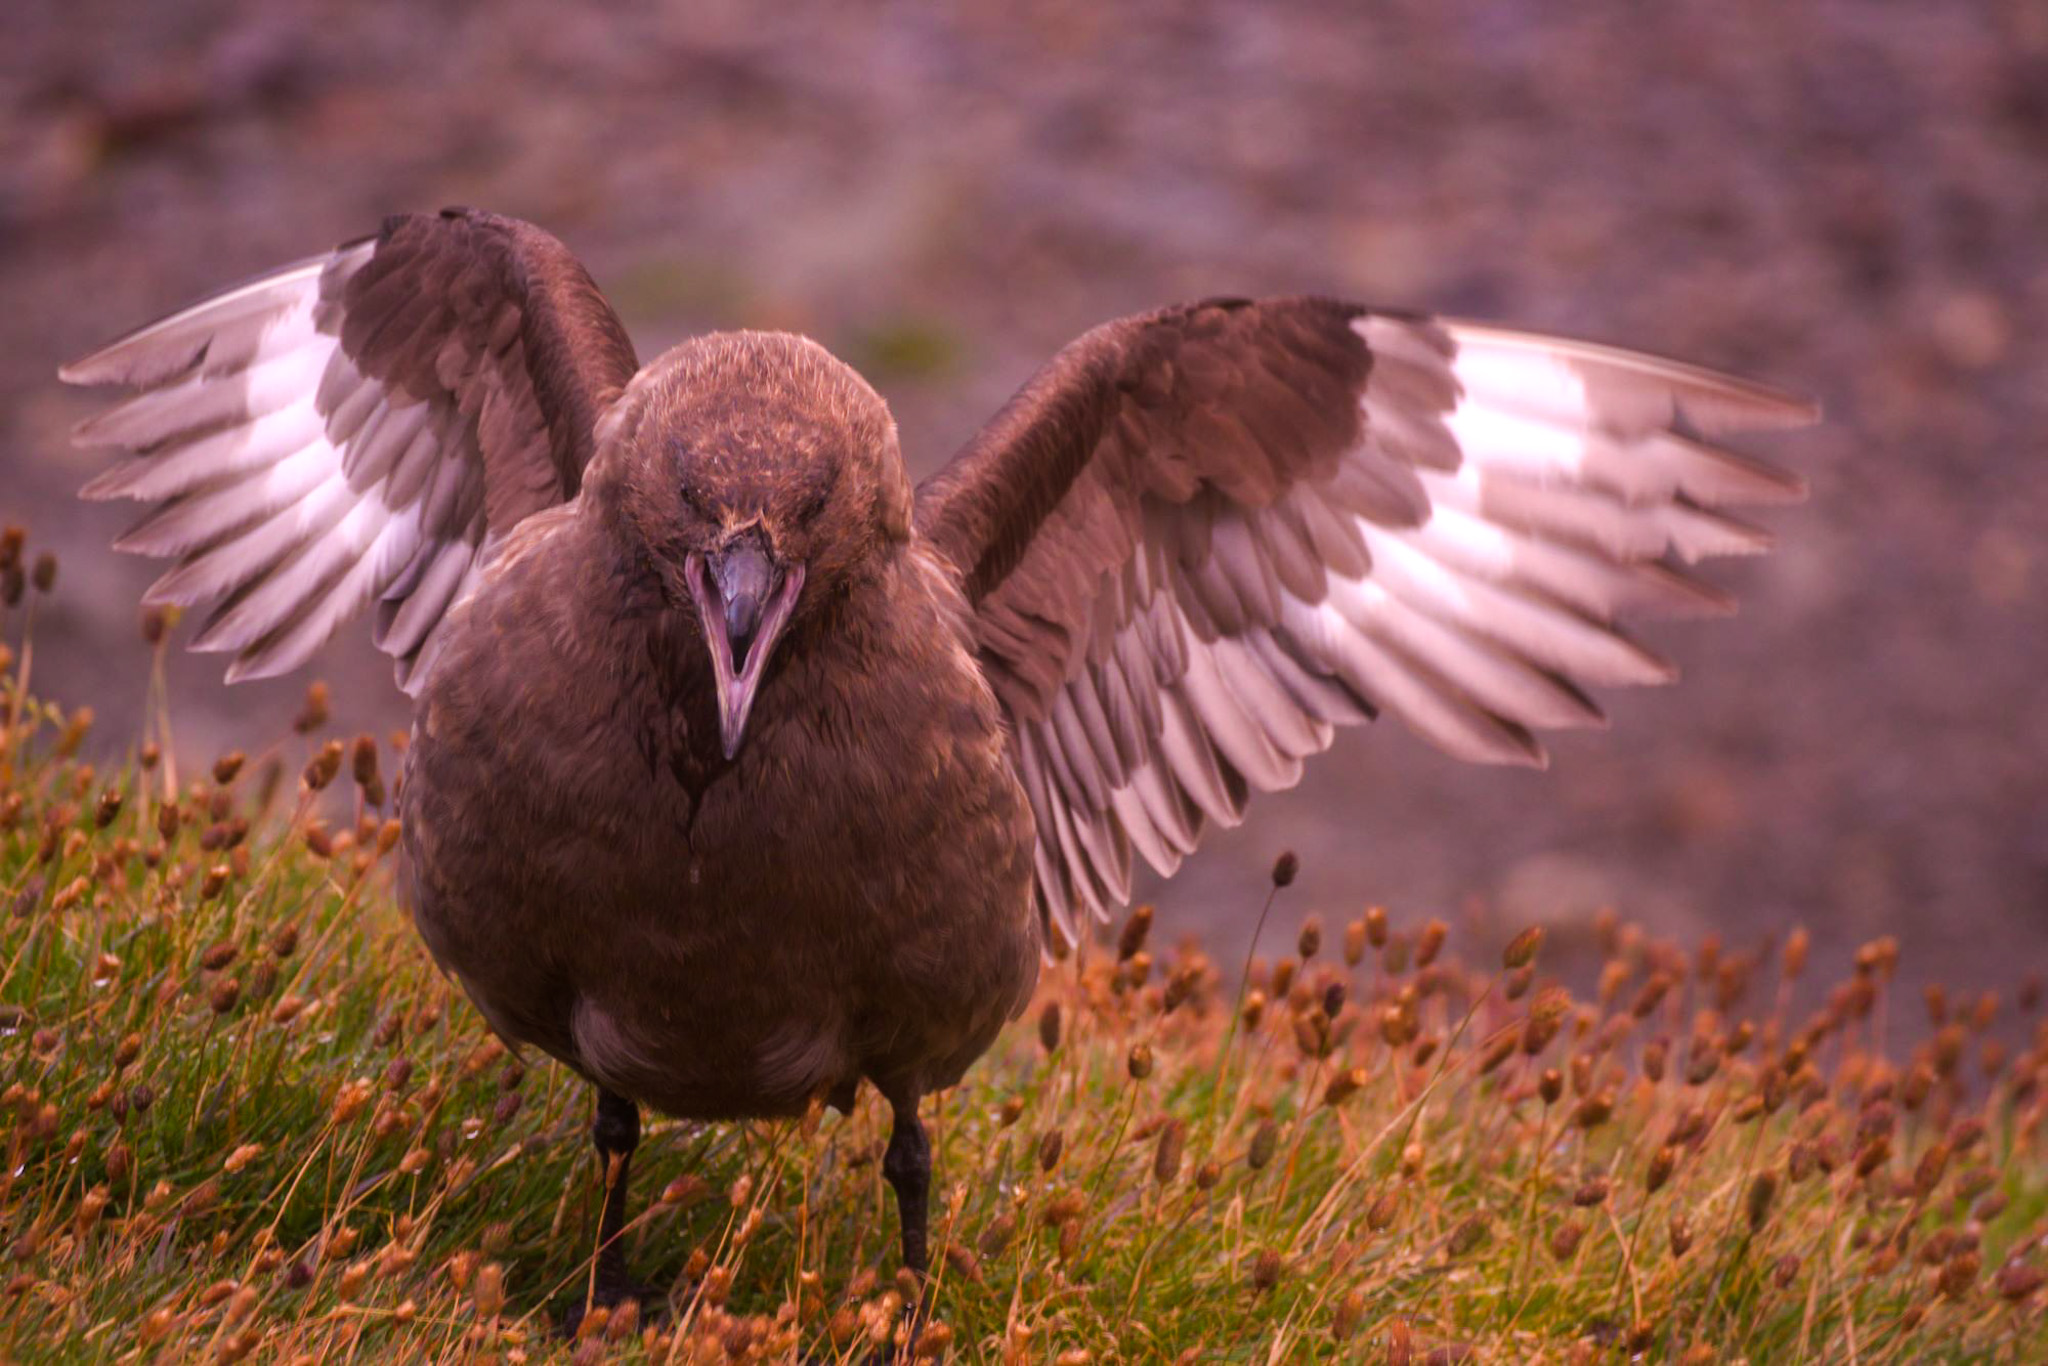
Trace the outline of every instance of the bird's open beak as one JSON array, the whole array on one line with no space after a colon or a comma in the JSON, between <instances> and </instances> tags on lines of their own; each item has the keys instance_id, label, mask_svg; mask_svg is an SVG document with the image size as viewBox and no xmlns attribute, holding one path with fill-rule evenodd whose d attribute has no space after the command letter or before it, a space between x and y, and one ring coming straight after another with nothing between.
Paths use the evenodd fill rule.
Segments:
<instances>
[{"instance_id":1,"label":"bird's open beak","mask_svg":"<svg viewBox=\"0 0 2048 1366\"><path fill-rule=\"evenodd\" d=\"M736 755L767 661L789 618L804 579L803 565L780 568L757 537L744 535L716 552L686 556L685 574L713 662L723 752L728 761Z\"/></svg>"}]
</instances>

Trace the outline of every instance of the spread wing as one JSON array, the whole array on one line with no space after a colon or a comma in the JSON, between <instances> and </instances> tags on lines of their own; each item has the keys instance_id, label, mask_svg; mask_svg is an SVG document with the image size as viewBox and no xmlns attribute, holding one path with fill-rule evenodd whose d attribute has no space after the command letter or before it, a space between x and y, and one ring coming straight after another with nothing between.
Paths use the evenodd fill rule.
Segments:
<instances>
[{"instance_id":1,"label":"spread wing","mask_svg":"<svg viewBox=\"0 0 2048 1366\"><path fill-rule=\"evenodd\" d=\"M958 565L973 606L979 656L1013 727L1014 758L1037 817L1037 891L1046 919L1071 942L1078 910L1102 915L1129 897L1133 850L1170 874L1210 822L1236 824L1251 792L1289 788L1338 727L1390 712L1453 756L1488 763L1544 764L1537 730L1603 724L1587 686L1666 683L1675 670L1615 624L1621 615L1725 613L1733 604L1683 567L1705 557L1762 551L1768 537L1723 509L1798 500L1800 481L1709 442L1724 432L1805 425L1818 415L1811 403L1721 374L1600 346L1305 298L1207 302L1107 324L1068 346L918 493L918 529Z\"/></svg>"},{"instance_id":2,"label":"spread wing","mask_svg":"<svg viewBox=\"0 0 2048 1366\"><path fill-rule=\"evenodd\" d=\"M518 220L454 209L388 219L380 233L233 288L131 334L59 372L68 383L124 383L142 392L80 424L74 442L126 454L82 491L90 499L129 498L156 504L117 544L117 548L178 561L148 592L152 603L215 604L193 648L234 654L228 681L279 674L302 664L345 621L374 605L376 644L396 658L400 685L416 692L436 652L435 627L478 575L492 547L523 517L576 495L599 413L638 368L626 332L586 272L554 237Z\"/></svg>"}]
</instances>

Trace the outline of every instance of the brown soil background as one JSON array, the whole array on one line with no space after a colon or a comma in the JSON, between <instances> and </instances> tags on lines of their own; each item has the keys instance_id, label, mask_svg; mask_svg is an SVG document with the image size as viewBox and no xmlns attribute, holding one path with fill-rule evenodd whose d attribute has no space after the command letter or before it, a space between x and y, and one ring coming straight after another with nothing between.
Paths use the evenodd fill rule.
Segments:
<instances>
[{"instance_id":1,"label":"brown soil background","mask_svg":"<svg viewBox=\"0 0 2048 1366\"><path fill-rule=\"evenodd\" d=\"M62 553L62 584L38 625L38 690L98 709L108 750L133 733L144 681L134 604L151 571L104 549L130 512L71 500L90 467L64 440L91 400L55 384L58 362L214 287L371 230L385 213L467 202L535 219L585 259L650 355L692 331L766 325L810 332L866 371L892 400L917 473L930 471L1060 343L1106 317L1198 294L1312 291L1475 315L1662 350L1819 393L1830 423L1767 448L1811 477L1812 502L1774 517L1781 550L1716 573L1745 603L1737 621L1649 628L1687 672L1677 689L1609 697L1613 731L1559 740L1547 775L1461 768L1388 725L1345 736L1298 791L1267 801L1157 893L1165 926L1244 933L1276 850L1298 848L1305 873L1279 920L1313 907L1340 919L1377 900L1404 916L1466 912L1494 928L1534 916L1572 924L1608 902L1666 932L1748 944L1801 920L1827 953L1891 932L1915 974L2002 987L2041 963L2048 944L2048 534L2048 9L2037 3L1581 3L1214 4L714 5L568 10L535 3L382 6L326 0L11 0L0 65L0 512ZM225 690L215 660L184 656L173 675L182 746L198 756L282 734L305 678ZM351 633L325 659L343 727L402 724L386 664Z\"/></svg>"}]
</instances>

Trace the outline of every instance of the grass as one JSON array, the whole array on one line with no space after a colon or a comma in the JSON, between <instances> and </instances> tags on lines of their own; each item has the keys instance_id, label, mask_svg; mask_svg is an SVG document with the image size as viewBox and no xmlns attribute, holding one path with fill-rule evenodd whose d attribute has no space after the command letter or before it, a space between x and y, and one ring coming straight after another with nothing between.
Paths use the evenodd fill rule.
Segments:
<instances>
[{"instance_id":1,"label":"grass","mask_svg":"<svg viewBox=\"0 0 2048 1366\"><path fill-rule=\"evenodd\" d=\"M1582 1000L1541 976L1533 930L1483 968L1456 961L1443 926L1384 916L1303 928L1297 955L1253 965L1245 991L1196 946L1156 947L1143 909L1120 936L1047 973L1035 1005L958 1089L928 1103L934 1146L935 1315L919 1355L1005 1362L1789 1360L2048 1360L2041 1288L2048 1177L2041 1136L2048 1043L2034 1004L1929 995L1927 1043L1896 1060L1878 1053L1898 952L1873 943L1813 1017L1787 1016L1805 937L1760 956L1663 944L1610 917L1599 989ZM878 1170L888 1113L868 1094L852 1116L712 1128L654 1118L636 1161L632 1265L671 1290L665 1317L591 1314L573 1342L552 1327L587 1282L602 1179L587 1141L591 1093L558 1064L512 1058L426 958L389 889L388 746L327 740L317 691L299 730L264 754L176 772L155 674L150 739L117 767L85 763L90 717L29 696L33 603L14 543L0 741L0 1212L6 1243L0 1357L12 1360L864 1361L904 1337L893 1200Z\"/></svg>"}]
</instances>

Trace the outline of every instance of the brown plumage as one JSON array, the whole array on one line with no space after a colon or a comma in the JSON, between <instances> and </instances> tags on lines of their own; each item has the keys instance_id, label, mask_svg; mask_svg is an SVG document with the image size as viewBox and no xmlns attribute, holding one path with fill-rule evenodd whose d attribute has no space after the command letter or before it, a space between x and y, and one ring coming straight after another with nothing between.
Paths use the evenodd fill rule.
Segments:
<instances>
[{"instance_id":1,"label":"brown plumage","mask_svg":"<svg viewBox=\"0 0 2048 1366\"><path fill-rule=\"evenodd\" d=\"M698 1119L794 1113L872 1080L897 1117L884 1168L900 1199L906 1262L923 1271L927 1159L918 1100L956 1081L1028 997L1040 960L1128 895L1133 851L1171 872L1210 821L1238 821L1251 792L1288 787L1339 727L1391 711L1451 754L1487 762L1542 763L1537 730L1602 722L1585 685L1665 682L1672 670L1613 625L1619 613L1725 611L1685 562L1763 548L1764 535L1718 509L1799 497L1798 481L1707 443L1722 431L1810 422L1812 405L1742 381L1632 353L1315 299L1209 301L1106 324L1064 349L937 475L912 492L885 403L813 342L758 332L700 337L642 367L596 286L554 238L515 220L454 210L390 220L380 234L194 306L65 369L67 380L134 384L144 393L82 425L80 442L131 452L86 491L158 503L121 546L178 560L152 597L215 605L196 647L234 653L230 679L295 668L343 621L367 608L417 707L402 807L410 900L424 940L501 1035L559 1057L597 1085L599 1151L631 1153L640 1103ZM617 1247L625 1181L607 1195L601 1294L629 1294Z\"/></svg>"}]
</instances>

